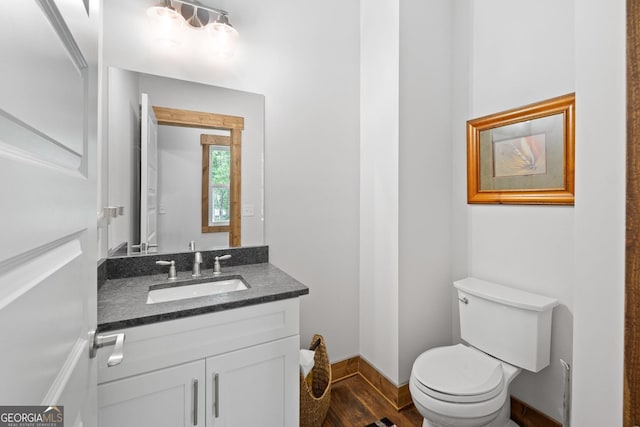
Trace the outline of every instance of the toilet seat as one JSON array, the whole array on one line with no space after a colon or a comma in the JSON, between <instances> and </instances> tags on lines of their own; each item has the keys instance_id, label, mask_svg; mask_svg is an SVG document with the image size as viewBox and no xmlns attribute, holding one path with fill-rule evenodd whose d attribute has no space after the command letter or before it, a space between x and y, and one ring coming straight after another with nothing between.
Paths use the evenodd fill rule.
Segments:
<instances>
[{"instance_id":1,"label":"toilet seat","mask_svg":"<svg viewBox=\"0 0 640 427\"><path fill-rule=\"evenodd\" d=\"M415 386L422 392L438 400L455 403L472 403L485 401L493 398L500 394L504 387L503 367L501 362L473 348L460 344L451 346L434 348L423 353L415 361L412 373L416 381Z\"/></svg>"}]
</instances>

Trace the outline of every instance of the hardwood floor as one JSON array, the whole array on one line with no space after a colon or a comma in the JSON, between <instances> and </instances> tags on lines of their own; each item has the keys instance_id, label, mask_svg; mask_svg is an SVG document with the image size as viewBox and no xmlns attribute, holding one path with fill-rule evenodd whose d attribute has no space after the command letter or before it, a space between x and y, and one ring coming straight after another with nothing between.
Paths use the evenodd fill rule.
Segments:
<instances>
[{"instance_id":1,"label":"hardwood floor","mask_svg":"<svg viewBox=\"0 0 640 427\"><path fill-rule=\"evenodd\" d=\"M411 406L399 412L359 375L356 375L337 382L332 385L330 408L326 419L321 427L363 427L380 419L386 417L400 427L420 427L422 423L422 418L415 408Z\"/></svg>"},{"instance_id":2,"label":"hardwood floor","mask_svg":"<svg viewBox=\"0 0 640 427\"><path fill-rule=\"evenodd\" d=\"M378 391L361 376L357 374L333 383L332 387L330 408L322 427L363 427L385 417L395 423L397 427L421 427L423 419L413 405L398 412ZM561 427L561 423L553 419L523 402L511 397L511 417L520 427Z\"/></svg>"}]
</instances>

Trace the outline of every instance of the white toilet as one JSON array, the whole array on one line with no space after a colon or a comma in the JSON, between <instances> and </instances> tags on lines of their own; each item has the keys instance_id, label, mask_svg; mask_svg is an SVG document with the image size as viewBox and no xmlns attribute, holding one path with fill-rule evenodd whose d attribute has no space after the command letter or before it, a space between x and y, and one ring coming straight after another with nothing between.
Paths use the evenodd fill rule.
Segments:
<instances>
[{"instance_id":1,"label":"white toilet","mask_svg":"<svg viewBox=\"0 0 640 427\"><path fill-rule=\"evenodd\" d=\"M478 426L501 427L518 427L510 419L510 400L509 387L512 380L524 369L537 372L549 365L552 309L558 304L557 300L474 278L467 278L455 282L459 299L461 338L469 345L460 344L431 349L421 354L414 363L409 384L413 402L424 419L423 427L474 427Z\"/></svg>"}]
</instances>

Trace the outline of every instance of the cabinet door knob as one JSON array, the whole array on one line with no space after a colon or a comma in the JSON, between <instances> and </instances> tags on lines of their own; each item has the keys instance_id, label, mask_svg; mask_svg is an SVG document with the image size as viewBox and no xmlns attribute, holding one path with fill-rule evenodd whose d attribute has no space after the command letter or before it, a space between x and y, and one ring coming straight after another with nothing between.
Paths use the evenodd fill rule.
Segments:
<instances>
[{"instance_id":1,"label":"cabinet door knob","mask_svg":"<svg viewBox=\"0 0 640 427\"><path fill-rule=\"evenodd\" d=\"M107 367L112 367L121 363L124 357L124 348L125 334L124 332L116 334L106 335L98 335L95 330L89 333L90 347L90 358L94 358L97 354L98 349L108 345L114 345L114 349L107 362Z\"/></svg>"}]
</instances>

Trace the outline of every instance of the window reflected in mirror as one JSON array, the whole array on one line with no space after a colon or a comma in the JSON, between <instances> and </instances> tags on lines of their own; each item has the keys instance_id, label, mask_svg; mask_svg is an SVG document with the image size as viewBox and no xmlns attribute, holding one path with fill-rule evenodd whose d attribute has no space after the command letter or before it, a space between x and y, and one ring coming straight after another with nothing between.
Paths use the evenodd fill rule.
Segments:
<instances>
[{"instance_id":1,"label":"window reflected in mirror","mask_svg":"<svg viewBox=\"0 0 640 427\"><path fill-rule=\"evenodd\" d=\"M240 138L234 144L234 139L230 136L207 134L201 134L202 154L202 233L229 232L231 241L233 230L232 224L240 219L235 217L239 212L234 207L239 205L241 200L240 187Z\"/></svg>"}]
</instances>

